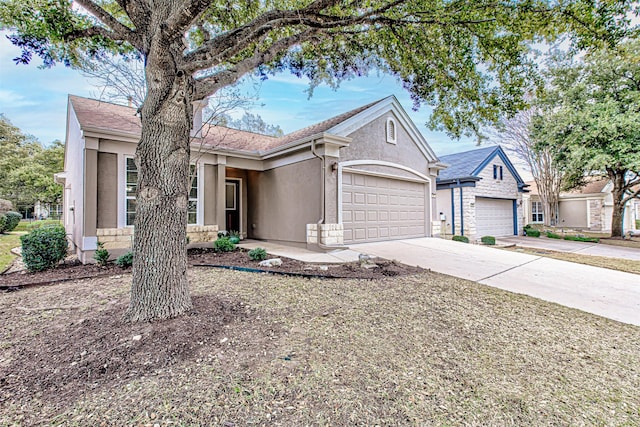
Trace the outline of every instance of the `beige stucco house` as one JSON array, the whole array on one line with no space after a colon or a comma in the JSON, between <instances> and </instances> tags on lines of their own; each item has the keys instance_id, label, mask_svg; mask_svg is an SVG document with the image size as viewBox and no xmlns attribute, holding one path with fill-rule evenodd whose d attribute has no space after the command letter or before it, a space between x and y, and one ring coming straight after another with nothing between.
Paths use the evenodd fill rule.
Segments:
<instances>
[{"instance_id":1,"label":"beige stucco house","mask_svg":"<svg viewBox=\"0 0 640 427\"><path fill-rule=\"evenodd\" d=\"M354 243L430 235L436 214L435 181L438 172L443 166L395 97L391 96L278 138L203 124L201 112L196 110L192 146L192 182L188 210L188 235L192 243L215 240L219 230L237 230L246 238L259 239L319 249ZM69 96L64 172L57 175L57 181L64 185L64 223L74 249L83 262L90 261L99 240L109 249L131 247L135 207L137 171L134 156L140 133L140 124L133 108L74 96Z\"/></svg>"},{"instance_id":2,"label":"beige stucco house","mask_svg":"<svg viewBox=\"0 0 640 427\"><path fill-rule=\"evenodd\" d=\"M447 168L441 172L437 180L437 205L441 220L441 229L448 235L462 235L474 239L479 239L483 236L503 236L520 234L523 224L519 220L522 216L522 195L527 191L525 184L501 146L489 146L483 148L447 155L440 158Z\"/></svg>"},{"instance_id":3,"label":"beige stucco house","mask_svg":"<svg viewBox=\"0 0 640 427\"><path fill-rule=\"evenodd\" d=\"M612 189L614 184L607 178L595 177L588 180L585 185L567 192L560 193L558 218L555 223L559 227L564 227L573 229L607 233L611 231L613 204ZM524 223L539 224L545 223L542 205L535 181L528 183L530 191L524 198ZM635 230L635 220L640 218L636 200L631 200L626 205L623 222L623 231Z\"/></svg>"}]
</instances>

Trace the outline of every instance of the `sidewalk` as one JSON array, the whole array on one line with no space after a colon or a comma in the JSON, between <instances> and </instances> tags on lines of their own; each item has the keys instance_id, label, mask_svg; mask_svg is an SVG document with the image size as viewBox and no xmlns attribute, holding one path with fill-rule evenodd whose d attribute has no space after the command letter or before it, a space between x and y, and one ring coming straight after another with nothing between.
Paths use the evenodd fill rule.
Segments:
<instances>
[{"instance_id":1,"label":"sidewalk","mask_svg":"<svg viewBox=\"0 0 640 427\"><path fill-rule=\"evenodd\" d=\"M623 247L603 244L570 241L558 239L551 239L544 237L535 238L535 237L514 236L497 238L497 243L503 245L510 244L514 244L521 247L526 247L538 249L544 249L562 252L569 252L587 255L617 258L640 261L640 249Z\"/></svg>"}]
</instances>

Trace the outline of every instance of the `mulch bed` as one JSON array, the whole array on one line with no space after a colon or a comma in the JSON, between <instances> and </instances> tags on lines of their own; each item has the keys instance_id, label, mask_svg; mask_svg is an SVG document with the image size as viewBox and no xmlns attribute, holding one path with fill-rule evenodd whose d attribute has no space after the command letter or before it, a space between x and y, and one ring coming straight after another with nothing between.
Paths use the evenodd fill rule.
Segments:
<instances>
[{"instance_id":1,"label":"mulch bed","mask_svg":"<svg viewBox=\"0 0 640 427\"><path fill-rule=\"evenodd\" d=\"M251 261L246 250L239 249L233 252L223 253L218 253L210 249L191 249L188 253L190 267L201 268L214 266L225 267L236 267L248 269L258 269L267 272L326 278L347 278L370 279L421 273L425 269L405 265L396 262L379 259L375 260L376 267L363 268L359 263L323 264L308 263L284 257L279 257L283 262L281 266L275 267L259 267L257 261ZM103 267L93 264L84 265L76 260L60 264L57 268L41 272L30 273L22 271L0 275L0 290L13 290L21 287L51 284L63 281L131 273L131 268L121 268L113 264ZM270 254L268 258L277 258Z\"/></svg>"}]
</instances>

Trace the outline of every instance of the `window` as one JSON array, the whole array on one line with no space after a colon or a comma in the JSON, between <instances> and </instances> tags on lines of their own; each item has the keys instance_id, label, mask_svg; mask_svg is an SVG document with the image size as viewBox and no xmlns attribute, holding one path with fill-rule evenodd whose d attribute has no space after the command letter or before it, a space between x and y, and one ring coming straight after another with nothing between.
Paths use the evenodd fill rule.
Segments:
<instances>
[{"instance_id":1,"label":"window","mask_svg":"<svg viewBox=\"0 0 640 427\"><path fill-rule=\"evenodd\" d=\"M134 158L128 157L126 159L126 188L125 195L126 199L125 203L126 221L126 226L133 226L135 221L136 202L137 184L138 173Z\"/></svg>"},{"instance_id":2,"label":"window","mask_svg":"<svg viewBox=\"0 0 640 427\"><path fill-rule=\"evenodd\" d=\"M542 223L544 220L542 205L543 204L539 201L532 201L531 208L532 218L532 222L537 223Z\"/></svg>"},{"instance_id":3,"label":"window","mask_svg":"<svg viewBox=\"0 0 640 427\"><path fill-rule=\"evenodd\" d=\"M126 189L125 194L126 200L125 204L126 222L126 226L133 226L135 222L136 208L136 199L138 174L136 165L133 158L128 157L126 160ZM197 167L194 165L190 165L190 186L187 209L188 220L188 224L197 224L198 187L198 180Z\"/></svg>"},{"instance_id":4,"label":"window","mask_svg":"<svg viewBox=\"0 0 640 427\"><path fill-rule=\"evenodd\" d=\"M198 194L198 171L196 165L190 165L190 187L188 203L187 211L188 215L188 224L197 224L197 216Z\"/></svg>"},{"instance_id":5,"label":"window","mask_svg":"<svg viewBox=\"0 0 640 427\"><path fill-rule=\"evenodd\" d=\"M494 179L498 179L503 180L503 167L498 165L493 165L493 177Z\"/></svg>"},{"instance_id":6,"label":"window","mask_svg":"<svg viewBox=\"0 0 640 427\"><path fill-rule=\"evenodd\" d=\"M397 140L397 132L396 125L395 121L391 118L388 118L386 124L386 142L394 144L396 144Z\"/></svg>"}]
</instances>

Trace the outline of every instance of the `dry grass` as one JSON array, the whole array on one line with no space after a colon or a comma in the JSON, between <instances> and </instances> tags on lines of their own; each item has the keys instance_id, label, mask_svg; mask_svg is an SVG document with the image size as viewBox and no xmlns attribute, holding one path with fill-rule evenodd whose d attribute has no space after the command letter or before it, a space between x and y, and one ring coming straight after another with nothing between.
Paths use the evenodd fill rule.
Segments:
<instances>
[{"instance_id":1,"label":"dry grass","mask_svg":"<svg viewBox=\"0 0 640 427\"><path fill-rule=\"evenodd\" d=\"M630 239L601 239L600 242L602 244L625 247L634 248L640 249L640 237L633 237Z\"/></svg>"},{"instance_id":2,"label":"dry grass","mask_svg":"<svg viewBox=\"0 0 640 427\"><path fill-rule=\"evenodd\" d=\"M542 256L565 261L626 272L640 274L640 261L618 258L595 256L576 253L554 251L545 249L540 249L524 247L509 247L505 250L515 251L528 254Z\"/></svg>"},{"instance_id":3,"label":"dry grass","mask_svg":"<svg viewBox=\"0 0 640 427\"><path fill-rule=\"evenodd\" d=\"M193 295L214 295L250 307L262 323L259 343L251 333L254 324L224 327L224 351L205 348L197 359L183 361L164 370L88 390L80 400L56 408L47 395L34 393L16 400L0 400L0 425L147 425L274 425L293 426L316 425L463 425L467 426L598 425L640 425L640 329L560 306L435 273L376 281L354 280L313 280L200 269L191 272ZM21 291L0 296L0 313L12 330L26 328L35 334L58 330L62 334L77 317L96 319L127 298L129 275ZM15 364L11 331L2 330L0 364ZM24 311L14 308L51 306L60 302L82 308L71 310Z\"/></svg>"}]
</instances>

